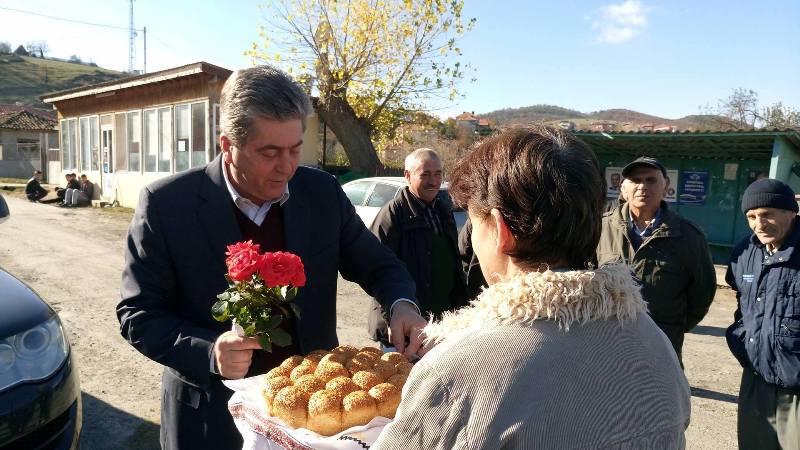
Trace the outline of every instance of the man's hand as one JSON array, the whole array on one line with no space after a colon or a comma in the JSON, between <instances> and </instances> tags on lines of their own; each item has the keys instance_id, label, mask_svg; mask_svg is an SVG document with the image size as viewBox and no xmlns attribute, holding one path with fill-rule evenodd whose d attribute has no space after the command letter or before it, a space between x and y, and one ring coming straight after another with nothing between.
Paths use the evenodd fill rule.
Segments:
<instances>
[{"instance_id":1,"label":"man's hand","mask_svg":"<svg viewBox=\"0 0 800 450\"><path fill-rule=\"evenodd\" d=\"M228 379L239 379L245 376L250 366L252 358L253 350L262 349L256 338L249 337L238 337L234 331L228 331L220 335L214 344L214 355L217 368L220 375Z\"/></svg>"},{"instance_id":2,"label":"man's hand","mask_svg":"<svg viewBox=\"0 0 800 450\"><path fill-rule=\"evenodd\" d=\"M423 356L428 350L422 347L422 343L424 336L421 329L428 323L419 314L412 304L403 301L398 303L394 306L390 320L389 338L392 344L398 351L408 358L416 355ZM406 336L410 342L406 345Z\"/></svg>"}]
</instances>

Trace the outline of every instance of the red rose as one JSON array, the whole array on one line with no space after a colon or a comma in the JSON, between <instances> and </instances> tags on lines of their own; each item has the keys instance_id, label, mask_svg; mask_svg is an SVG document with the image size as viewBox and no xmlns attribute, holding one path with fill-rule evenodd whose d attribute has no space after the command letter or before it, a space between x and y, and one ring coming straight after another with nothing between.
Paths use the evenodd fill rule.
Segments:
<instances>
[{"instance_id":1,"label":"red rose","mask_svg":"<svg viewBox=\"0 0 800 450\"><path fill-rule=\"evenodd\" d=\"M259 245L255 244L251 241L247 241L227 246L227 256L226 263L229 277L235 281L244 281L250 279L253 274L257 271L260 262Z\"/></svg>"},{"instance_id":2,"label":"red rose","mask_svg":"<svg viewBox=\"0 0 800 450\"><path fill-rule=\"evenodd\" d=\"M266 285L270 288L280 286L292 285L296 287L300 287L304 285L306 281L304 272L304 268L300 258L296 255L286 252L268 252L262 255L260 264L258 270Z\"/></svg>"}]
</instances>

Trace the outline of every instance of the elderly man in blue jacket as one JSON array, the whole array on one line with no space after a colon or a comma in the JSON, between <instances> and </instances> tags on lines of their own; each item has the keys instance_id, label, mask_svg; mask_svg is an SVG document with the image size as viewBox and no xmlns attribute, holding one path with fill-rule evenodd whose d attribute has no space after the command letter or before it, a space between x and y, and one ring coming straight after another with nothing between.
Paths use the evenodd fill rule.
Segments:
<instances>
[{"instance_id":1,"label":"elderly man in blue jacket","mask_svg":"<svg viewBox=\"0 0 800 450\"><path fill-rule=\"evenodd\" d=\"M738 307L735 313L735 321L728 329L726 335L729 347L744 368L739 396L738 423L739 449L800 449L800 323L800 250L796 250L800 242L800 230L797 205L792 188L775 179L763 179L751 184L743 194L742 209L753 232L734 248L725 281L737 292Z\"/></svg>"}]
</instances>

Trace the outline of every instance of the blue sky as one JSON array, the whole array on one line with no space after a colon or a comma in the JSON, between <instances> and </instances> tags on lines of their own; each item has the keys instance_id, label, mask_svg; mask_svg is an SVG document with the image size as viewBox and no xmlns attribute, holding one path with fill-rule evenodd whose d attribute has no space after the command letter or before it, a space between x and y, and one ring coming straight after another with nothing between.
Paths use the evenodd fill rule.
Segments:
<instances>
[{"instance_id":1,"label":"blue sky","mask_svg":"<svg viewBox=\"0 0 800 450\"><path fill-rule=\"evenodd\" d=\"M473 65L477 82L461 84L465 97L452 104L437 104L439 116L454 115L462 111L486 112L501 108L553 104L586 112L612 108L626 108L671 119L698 113L700 105L715 105L739 86L757 91L762 105L780 102L800 109L800 1L790 0L741 1L702 0L521 1L466 0L465 16L478 18L475 28L460 41L464 61ZM203 60L232 69L251 65L243 53L256 39L260 14L255 1L139 0L134 3L135 27L147 26L147 69L153 71ZM52 56L65 57L76 54L110 69L125 70L128 64L127 31L69 23L3 9L10 8L84 21L128 27L128 2L124 0L81 1L29 0L0 0L0 39L15 46L33 40L46 40ZM142 68L142 38L137 39L137 68Z\"/></svg>"}]
</instances>

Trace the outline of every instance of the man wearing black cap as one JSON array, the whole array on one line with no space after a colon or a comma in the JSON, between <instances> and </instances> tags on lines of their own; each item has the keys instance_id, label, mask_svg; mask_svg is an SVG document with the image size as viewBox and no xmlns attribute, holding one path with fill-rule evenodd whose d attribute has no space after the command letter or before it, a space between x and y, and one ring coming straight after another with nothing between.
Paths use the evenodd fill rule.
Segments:
<instances>
[{"instance_id":1,"label":"man wearing black cap","mask_svg":"<svg viewBox=\"0 0 800 450\"><path fill-rule=\"evenodd\" d=\"M800 344L800 250L796 250L800 242L798 206L791 188L778 180L764 179L755 182L746 189L742 199L742 210L753 233L744 239L734 248L725 280L737 292L738 306L734 318L735 322L728 328L726 335L729 347L744 369L740 387L738 415L738 440L740 449L800 449Z\"/></svg>"},{"instance_id":2,"label":"man wearing black cap","mask_svg":"<svg viewBox=\"0 0 800 450\"><path fill-rule=\"evenodd\" d=\"M669 339L680 361L684 335L701 321L707 312L716 291L716 277L705 235L697 225L668 209L667 204L663 199L666 193L667 183L666 169L655 158L641 157L624 166L622 174L625 179L625 202L603 216L602 233L597 253L599 263L622 262L630 265L642 283L642 295L648 306L651 317Z\"/></svg>"}]
</instances>

